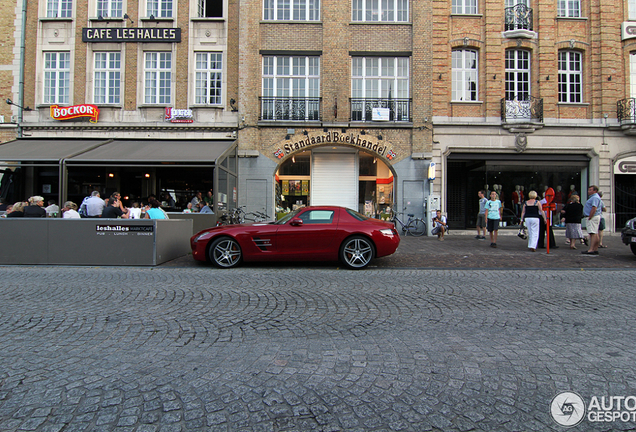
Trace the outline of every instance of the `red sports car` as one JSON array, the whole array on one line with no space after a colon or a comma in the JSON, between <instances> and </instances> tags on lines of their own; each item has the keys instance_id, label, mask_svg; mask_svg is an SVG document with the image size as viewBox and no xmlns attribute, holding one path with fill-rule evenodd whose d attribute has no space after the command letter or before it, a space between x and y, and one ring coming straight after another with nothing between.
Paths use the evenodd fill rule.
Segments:
<instances>
[{"instance_id":1,"label":"red sports car","mask_svg":"<svg viewBox=\"0 0 636 432\"><path fill-rule=\"evenodd\" d=\"M219 226L204 230L191 237L191 245L194 259L201 261L209 261L220 268L229 268L237 266L242 261L335 261L339 260L349 268L358 269L366 267L373 258L389 255L395 252L400 242L400 238L393 224L370 218L348 208L329 206L313 206L299 209L274 222Z\"/></svg>"}]
</instances>

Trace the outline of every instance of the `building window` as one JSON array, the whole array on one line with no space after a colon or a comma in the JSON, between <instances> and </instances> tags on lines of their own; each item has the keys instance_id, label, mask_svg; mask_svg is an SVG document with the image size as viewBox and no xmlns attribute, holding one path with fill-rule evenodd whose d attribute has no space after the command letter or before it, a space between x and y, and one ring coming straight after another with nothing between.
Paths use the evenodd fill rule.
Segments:
<instances>
[{"instance_id":1,"label":"building window","mask_svg":"<svg viewBox=\"0 0 636 432\"><path fill-rule=\"evenodd\" d=\"M222 18L223 16L223 0L197 0L197 17Z\"/></svg>"},{"instance_id":2,"label":"building window","mask_svg":"<svg viewBox=\"0 0 636 432\"><path fill-rule=\"evenodd\" d=\"M452 53L452 101L478 101L478 52L473 50L454 50Z\"/></svg>"},{"instance_id":3,"label":"building window","mask_svg":"<svg viewBox=\"0 0 636 432\"><path fill-rule=\"evenodd\" d=\"M222 53L196 53L195 74L195 104L208 105L220 105L222 102Z\"/></svg>"},{"instance_id":4,"label":"building window","mask_svg":"<svg viewBox=\"0 0 636 432\"><path fill-rule=\"evenodd\" d=\"M530 52L523 50L507 50L505 61L505 99L509 101L519 100L520 101L528 101L530 93Z\"/></svg>"},{"instance_id":5,"label":"building window","mask_svg":"<svg viewBox=\"0 0 636 432\"><path fill-rule=\"evenodd\" d=\"M94 103L99 104L120 104L121 72L121 52L95 52L94 77Z\"/></svg>"},{"instance_id":6,"label":"building window","mask_svg":"<svg viewBox=\"0 0 636 432\"><path fill-rule=\"evenodd\" d=\"M320 113L320 58L312 56L263 56L262 106L261 118L265 120L318 120Z\"/></svg>"},{"instance_id":7,"label":"building window","mask_svg":"<svg viewBox=\"0 0 636 432\"><path fill-rule=\"evenodd\" d=\"M105 17L115 17L119 18L122 17L122 0L97 0L97 16Z\"/></svg>"},{"instance_id":8,"label":"building window","mask_svg":"<svg viewBox=\"0 0 636 432\"><path fill-rule=\"evenodd\" d=\"M46 16L50 18L68 18L72 17L72 0L47 0L47 12Z\"/></svg>"},{"instance_id":9,"label":"building window","mask_svg":"<svg viewBox=\"0 0 636 432\"><path fill-rule=\"evenodd\" d=\"M70 52L48 52L44 54L44 95L43 102L46 104L68 104L70 95Z\"/></svg>"},{"instance_id":10,"label":"building window","mask_svg":"<svg viewBox=\"0 0 636 432\"><path fill-rule=\"evenodd\" d=\"M636 0L628 0L628 20L631 21L636 21Z\"/></svg>"},{"instance_id":11,"label":"building window","mask_svg":"<svg viewBox=\"0 0 636 432\"><path fill-rule=\"evenodd\" d=\"M295 21L316 21L320 20L320 0L264 0L263 5L264 8L263 15L264 20Z\"/></svg>"},{"instance_id":12,"label":"building window","mask_svg":"<svg viewBox=\"0 0 636 432\"><path fill-rule=\"evenodd\" d=\"M367 121L373 119L373 108L388 109L389 121L410 121L409 76L409 59L405 57L353 57L352 62L352 86L351 117L352 121Z\"/></svg>"},{"instance_id":13,"label":"building window","mask_svg":"<svg viewBox=\"0 0 636 432\"><path fill-rule=\"evenodd\" d=\"M452 0L452 14L477 14L478 12L477 4L477 0Z\"/></svg>"},{"instance_id":14,"label":"building window","mask_svg":"<svg viewBox=\"0 0 636 432\"><path fill-rule=\"evenodd\" d=\"M559 102L568 103L578 103L582 102L582 62L581 53L573 51L563 51L558 53L558 84Z\"/></svg>"},{"instance_id":15,"label":"building window","mask_svg":"<svg viewBox=\"0 0 636 432\"><path fill-rule=\"evenodd\" d=\"M632 98L636 98L636 53L631 52L633 53L630 53L630 97Z\"/></svg>"},{"instance_id":16,"label":"building window","mask_svg":"<svg viewBox=\"0 0 636 432\"><path fill-rule=\"evenodd\" d=\"M172 0L147 0L147 16L153 16L159 18L172 18L173 14L172 12L173 6Z\"/></svg>"},{"instance_id":17,"label":"building window","mask_svg":"<svg viewBox=\"0 0 636 432\"><path fill-rule=\"evenodd\" d=\"M408 22L408 0L353 0L352 7L352 20L359 22Z\"/></svg>"},{"instance_id":18,"label":"building window","mask_svg":"<svg viewBox=\"0 0 636 432\"><path fill-rule=\"evenodd\" d=\"M171 59L172 53L168 52L147 52L145 55L145 81L144 85L145 93L144 104L160 104L167 105L171 103L171 68L172 70Z\"/></svg>"},{"instance_id":19,"label":"building window","mask_svg":"<svg viewBox=\"0 0 636 432\"><path fill-rule=\"evenodd\" d=\"M581 7L580 0L558 0L558 8L557 15L560 17L565 17L570 18L581 17Z\"/></svg>"}]
</instances>

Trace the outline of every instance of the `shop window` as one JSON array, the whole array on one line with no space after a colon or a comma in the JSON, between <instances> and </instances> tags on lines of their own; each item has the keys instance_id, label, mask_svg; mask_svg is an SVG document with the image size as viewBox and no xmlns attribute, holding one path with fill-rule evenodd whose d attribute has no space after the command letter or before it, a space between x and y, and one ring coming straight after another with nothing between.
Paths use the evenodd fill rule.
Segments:
<instances>
[{"instance_id":1,"label":"shop window","mask_svg":"<svg viewBox=\"0 0 636 432\"><path fill-rule=\"evenodd\" d=\"M44 55L44 91L43 104L68 104L70 100L70 52L46 52Z\"/></svg>"},{"instance_id":2,"label":"shop window","mask_svg":"<svg viewBox=\"0 0 636 432\"><path fill-rule=\"evenodd\" d=\"M564 103L582 103L582 58L581 53L573 51L561 51L558 55L558 88L559 102Z\"/></svg>"},{"instance_id":3,"label":"shop window","mask_svg":"<svg viewBox=\"0 0 636 432\"><path fill-rule=\"evenodd\" d=\"M477 0L453 0L452 5L452 14L478 14Z\"/></svg>"},{"instance_id":4,"label":"shop window","mask_svg":"<svg viewBox=\"0 0 636 432\"><path fill-rule=\"evenodd\" d=\"M478 52L474 50L466 50L460 49L452 51L452 101L478 101Z\"/></svg>"},{"instance_id":5,"label":"shop window","mask_svg":"<svg viewBox=\"0 0 636 432\"><path fill-rule=\"evenodd\" d=\"M197 7L198 17L219 18L223 18L223 0L197 0Z\"/></svg>"}]
</instances>

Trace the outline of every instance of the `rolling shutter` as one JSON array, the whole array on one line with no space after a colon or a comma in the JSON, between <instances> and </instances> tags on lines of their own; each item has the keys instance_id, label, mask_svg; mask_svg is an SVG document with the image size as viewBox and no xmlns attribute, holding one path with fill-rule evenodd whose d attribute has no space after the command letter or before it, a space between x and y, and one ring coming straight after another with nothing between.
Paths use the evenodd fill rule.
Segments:
<instances>
[{"instance_id":1,"label":"rolling shutter","mask_svg":"<svg viewBox=\"0 0 636 432\"><path fill-rule=\"evenodd\" d=\"M358 209L358 200L359 178L357 164L357 153L326 153L313 151L312 156L311 183L311 205L334 205L346 207L356 210Z\"/></svg>"}]
</instances>

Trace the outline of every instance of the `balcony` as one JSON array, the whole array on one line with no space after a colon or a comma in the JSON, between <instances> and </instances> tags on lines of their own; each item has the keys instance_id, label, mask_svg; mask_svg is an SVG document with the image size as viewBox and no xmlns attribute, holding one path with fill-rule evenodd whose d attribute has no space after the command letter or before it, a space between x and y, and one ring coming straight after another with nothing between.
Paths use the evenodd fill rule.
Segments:
<instances>
[{"instance_id":1,"label":"balcony","mask_svg":"<svg viewBox=\"0 0 636 432\"><path fill-rule=\"evenodd\" d=\"M367 122L374 121L405 122L411 122L411 99L396 99L392 98L376 99L352 98L350 100L351 111L350 120L355 121ZM373 112L374 108L381 108L388 109L388 118L384 117L381 120L376 117L375 121Z\"/></svg>"},{"instance_id":2,"label":"balcony","mask_svg":"<svg viewBox=\"0 0 636 432\"><path fill-rule=\"evenodd\" d=\"M273 97L259 97L261 107L260 120L267 121L321 121L321 98Z\"/></svg>"},{"instance_id":3,"label":"balcony","mask_svg":"<svg viewBox=\"0 0 636 432\"><path fill-rule=\"evenodd\" d=\"M636 98L628 98L617 101L617 118L623 132L629 135L636 135Z\"/></svg>"},{"instance_id":4,"label":"balcony","mask_svg":"<svg viewBox=\"0 0 636 432\"><path fill-rule=\"evenodd\" d=\"M513 7L505 8L504 38L528 38L533 39L537 38L537 34L533 31L533 9L523 4L518 4Z\"/></svg>"},{"instance_id":5,"label":"balcony","mask_svg":"<svg viewBox=\"0 0 636 432\"><path fill-rule=\"evenodd\" d=\"M537 98L531 96L527 96L522 100L517 99L511 100L501 99L501 119L504 124L518 124L543 123L543 99Z\"/></svg>"}]
</instances>

